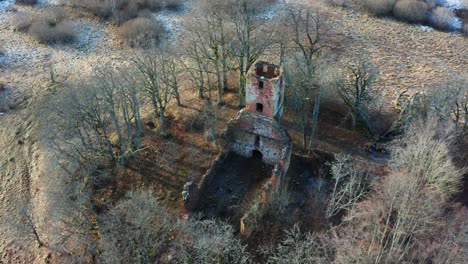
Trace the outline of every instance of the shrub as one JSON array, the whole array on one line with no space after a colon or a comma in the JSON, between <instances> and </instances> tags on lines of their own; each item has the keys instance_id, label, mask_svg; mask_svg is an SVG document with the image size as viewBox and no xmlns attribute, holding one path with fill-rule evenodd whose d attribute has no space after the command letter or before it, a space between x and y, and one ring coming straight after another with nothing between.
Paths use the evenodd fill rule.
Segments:
<instances>
[{"instance_id":1,"label":"shrub","mask_svg":"<svg viewBox=\"0 0 468 264\"><path fill-rule=\"evenodd\" d=\"M69 17L69 13L64 9L60 7L51 7L46 9L45 9L43 14L42 17L52 26L54 26L65 20Z\"/></svg>"},{"instance_id":2,"label":"shrub","mask_svg":"<svg viewBox=\"0 0 468 264\"><path fill-rule=\"evenodd\" d=\"M431 118L414 121L409 127L399 145L392 151L392 159L389 164L392 171L403 171L412 177L416 177L433 191L439 193L440 197L448 198L458 193L462 176L465 170L457 168L452 160L449 147L452 142L453 128L446 123L442 123L436 118Z\"/></svg>"},{"instance_id":3,"label":"shrub","mask_svg":"<svg viewBox=\"0 0 468 264\"><path fill-rule=\"evenodd\" d=\"M248 255L240 241L234 235L234 230L229 224L212 220L200 220L193 218L183 222L179 221L176 216L171 214L159 203L151 192L146 191L136 192L131 190L126 199L121 200L107 212L99 218L100 228L102 235L99 246L102 253L99 256L103 263L249 263Z\"/></svg>"},{"instance_id":4,"label":"shrub","mask_svg":"<svg viewBox=\"0 0 468 264\"><path fill-rule=\"evenodd\" d=\"M427 15L428 9L428 4L414 0L399 0L395 5L393 11L394 15L399 19L405 21L413 23L417 23L425 21Z\"/></svg>"},{"instance_id":5,"label":"shrub","mask_svg":"<svg viewBox=\"0 0 468 264\"><path fill-rule=\"evenodd\" d=\"M119 202L104 215L99 219L102 224L101 228L102 236L101 247L103 252L100 257L104 263L138 263L145 258L148 263L155 263L167 244L170 242L173 231L179 224L176 218L165 210L158 202L151 192L132 192L127 195L127 198Z\"/></svg>"},{"instance_id":6,"label":"shrub","mask_svg":"<svg viewBox=\"0 0 468 264\"><path fill-rule=\"evenodd\" d=\"M345 7L349 6L349 0L328 0L328 3L334 6Z\"/></svg>"},{"instance_id":7,"label":"shrub","mask_svg":"<svg viewBox=\"0 0 468 264\"><path fill-rule=\"evenodd\" d=\"M202 131L205 126L206 120L206 116L204 112L202 111L195 111L187 114L183 112L179 121L183 126L186 132L187 131Z\"/></svg>"},{"instance_id":8,"label":"shrub","mask_svg":"<svg viewBox=\"0 0 468 264\"><path fill-rule=\"evenodd\" d=\"M75 8L80 8L96 16L101 18L106 19L110 18L112 15L112 6L108 4L110 3L104 1L88 0L73 0L69 1L67 0L62 4L68 4Z\"/></svg>"},{"instance_id":9,"label":"shrub","mask_svg":"<svg viewBox=\"0 0 468 264\"><path fill-rule=\"evenodd\" d=\"M109 19L118 24L120 24L137 17L141 11L148 10L155 12L161 9L164 5L162 0L116 0L115 2L103 0L72 0L70 1L63 1L63 4L67 4L73 7L82 9L94 15L103 19ZM173 7L177 8L182 5L182 1L178 0L165 1L168 8Z\"/></svg>"},{"instance_id":10,"label":"shrub","mask_svg":"<svg viewBox=\"0 0 468 264\"><path fill-rule=\"evenodd\" d=\"M334 263L335 247L332 243L332 241L328 236L321 234L304 233L296 224L291 230L287 231L284 238L274 247L268 248L262 252L268 259L267 263L284 263L297 264L328 263Z\"/></svg>"},{"instance_id":11,"label":"shrub","mask_svg":"<svg viewBox=\"0 0 468 264\"><path fill-rule=\"evenodd\" d=\"M22 13L17 13L12 19L12 25L14 30L16 31L23 32L27 32L33 22L34 18L30 15L32 14Z\"/></svg>"},{"instance_id":12,"label":"shrub","mask_svg":"<svg viewBox=\"0 0 468 264\"><path fill-rule=\"evenodd\" d=\"M159 42L164 31L163 27L160 23L148 18L141 17L125 22L120 28L120 34L121 38L125 41L127 45L133 48L149 48L157 46Z\"/></svg>"},{"instance_id":13,"label":"shrub","mask_svg":"<svg viewBox=\"0 0 468 264\"><path fill-rule=\"evenodd\" d=\"M63 8L57 7L52 7L44 10L43 14L40 16L34 17L29 13L20 13L14 16L12 24L15 31L26 32L40 42L49 44L56 43L68 43L73 41L75 37L74 29L72 23L66 19L70 16Z\"/></svg>"},{"instance_id":14,"label":"shrub","mask_svg":"<svg viewBox=\"0 0 468 264\"><path fill-rule=\"evenodd\" d=\"M63 43L69 43L73 41L75 37L73 26L70 21L65 21L61 22L55 26L51 26L47 21L43 20L32 24L28 31L29 34L37 40L42 43L48 44Z\"/></svg>"},{"instance_id":15,"label":"shrub","mask_svg":"<svg viewBox=\"0 0 468 264\"><path fill-rule=\"evenodd\" d=\"M183 0L167 0L165 4L165 7L169 9L174 10L180 9L183 5Z\"/></svg>"},{"instance_id":16,"label":"shrub","mask_svg":"<svg viewBox=\"0 0 468 264\"><path fill-rule=\"evenodd\" d=\"M450 156L449 149L453 132L437 119L430 118L418 120L411 125L399 143L393 149L389 174L379 178L373 186L374 190L367 200L359 203L350 210L343 225L339 227L337 239L333 242L338 247L336 263L410 263L416 259L418 263L440 263L442 258L448 263L463 263L463 242L458 243L458 238L447 240L447 220L452 213L447 211L451 206L453 196L458 192L464 171L456 167ZM464 233L459 238L463 239Z\"/></svg>"},{"instance_id":17,"label":"shrub","mask_svg":"<svg viewBox=\"0 0 468 264\"><path fill-rule=\"evenodd\" d=\"M33 5L37 4L38 1L36 0L16 0L16 4L21 5Z\"/></svg>"},{"instance_id":18,"label":"shrub","mask_svg":"<svg viewBox=\"0 0 468 264\"><path fill-rule=\"evenodd\" d=\"M449 30L453 29L454 21L456 20L456 16L454 12L446 8L442 7L437 7L432 11L431 22L434 27L443 30Z\"/></svg>"},{"instance_id":19,"label":"shrub","mask_svg":"<svg viewBox=\"0 0 468 264\"><path fill-rule=\"evenodd\" d=\"M395 0L362 0L362 3L367 10L371 13L375 15L385 15L391 13L395 4Z\"/></svg>"},{"instance_id":20,"label":"shrub","mask_svg":"<svg viewBox=\"0 0 468 264\"><path fill-rule=\"evenodd\" d=\"M190 219L184 223L180 237L174 241L175 258L174 263L251 263L245 246L241 244L240 240L235 237L233 227L226 223L214 220L206 220Z\"/></svg>"}]
</instances>

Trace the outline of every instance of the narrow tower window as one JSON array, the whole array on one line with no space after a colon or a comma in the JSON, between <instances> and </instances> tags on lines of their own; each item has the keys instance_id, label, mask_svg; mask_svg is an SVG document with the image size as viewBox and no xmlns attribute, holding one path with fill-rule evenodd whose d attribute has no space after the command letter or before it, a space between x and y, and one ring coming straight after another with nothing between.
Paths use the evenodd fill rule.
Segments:
<instances>
[{"instance_id":1,"label":"narrow tower window","mask_svg":"<svg viewBox=\"0 0 468 264\"><path fill-rule=\"evenodd\" d=\"M263 111L263 104L259 103L257 103L256 106L256 111L262 113Z\"/></svg>"},{"instance_id":2,"label":"narrow tower window","mask_svg":"<svg viewBox=\"0 0 468 264\"><path fill-rule=\"evenodd\" d=\"M264 87L264 82L263 81L259 81L259 88L261 91Z\"/></svg>"}]
</instances>

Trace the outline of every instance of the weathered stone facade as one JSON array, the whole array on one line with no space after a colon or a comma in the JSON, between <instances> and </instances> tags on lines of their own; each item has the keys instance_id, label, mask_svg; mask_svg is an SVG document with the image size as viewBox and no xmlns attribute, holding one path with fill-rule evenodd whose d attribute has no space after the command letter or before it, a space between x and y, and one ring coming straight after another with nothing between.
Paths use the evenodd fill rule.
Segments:
<instances>
[{"instance_id":1,"label":"weathered stone facade","mask_svg":"<svg viewBox=\"0 0 468 264\"><path fill-rule=\"evenodd\" d=\"M218 177L227 177L226 173L218 173L217 168L226 167L225 160L229 153L233 153L242 157L249 158L260 155L262 162L272 168L267 179L262 182L261 195L264 199L268 199L268 193L277 190L281 185L289 167L292 148L292 142L287 132L279 123L283 113L284 105L284 93L285 87L281 68L275 65L264 62L257 62L248 76L246 90L246 107L240 111L236 117L229 121L227 129L223 136L224 151L214 163L212 167L202 179L198 189L193 187L193 183L184 187L184 199L187 211L196 210L198 201L192 199L204 199L203 186L213 185L217 182L221 182Z\"/></svg>"}]
</instances>

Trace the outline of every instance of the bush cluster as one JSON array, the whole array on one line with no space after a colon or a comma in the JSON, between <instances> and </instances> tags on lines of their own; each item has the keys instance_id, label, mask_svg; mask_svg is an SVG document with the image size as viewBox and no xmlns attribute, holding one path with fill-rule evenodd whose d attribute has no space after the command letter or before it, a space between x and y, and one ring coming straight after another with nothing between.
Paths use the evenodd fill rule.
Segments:
<instances>
[{"instance_id":1,"label":"bush cluster","mask_svg":"<svg viewBox=\"0 0 468 264\"><path fill-rule=\"evenodd\" d=\"M158 202L153 194L147 191L141 192L130 192L127 197L118 203L98 219L102 236L99 245L101 253L99 257L103 263L225 263L249 263L249 258L245 248L241 243L239 239L235 238L233 229L229 224L213 220L206 220L190 219L183 222L178 220L176 216L171 214Z\"/></svg>"},{"instance_id":2,"label":"bush cluster","mask_svg":"<svg viewBox=\"0 0 468 264\"><path fill-rule=\"evenodd\" d=\"M400 0L396 2L396 3L393 9L393 13L395 17L403 21L414 23L419 23L424 22L426 18L426 14L428 11L428 6L426 3L414 0Z\"/></svg>"},{"instance_id":3,"label":"bush cluster","mask_svg":"<svg viewBox=\"0 0 468 264\"><path fill-rule=\"evenodd\" d=\"M454 12L446 8L442 7L438 7L433 10L430 20L431 24L435 27L444 30L448 30L452 29L453 25L453 21L457 18Z\"/></svg>"},{"instance_id":4,"label":"bush cluster","mask_svg":"<svg viewBox=\"0 0 468 264\"><path fill-rule=\"evenodd\" d=\"M363 5L364 5L369 12L376 15L386 15L391 13L395 4L395 0L362 0Z\"/></svg>"},{"instance_id":5,"label":"bush cluster","mask_svg":"<svg viewBox=\"0 0 468 264\"><path fill-rule=\"evenodd\" d=\"M110 20L117 24L120 24L140 16L142 12L150 11L154 12L164 8L173 9L177 9L184 5L182 0L171 0L167 1L157 0L117 0L113 1L101 0L65 0L62 4L67 4L73 7L82 9L96 16L106 20Z\"/></svg>"},{"instance_id":6,"label":"bush cluster","mask_svg":"<svg viewBox=\"0 0 468 264\"><path fill-rule=\"evenodd\" d=\"M454 30L454 20L456 20L456 16L454 12L441 6L435 6L434 2L428 0L424 1L418 0L361 0L362 3L367 10L372 14L380 16L393 14L399 20L411 23L427 23L440 30Z\"/></svg>"},{"instance_id":7,"label":"bush cluster","mask_svg":"<svg viewBox=\"0 0 468 264\"><path fill-rule=\"evenodd\" d=\"M37 40L41 43L49 44L62 43L68 43L72 42L75 38L74 30L72 22L68 21L64 21L59 23L54 26L50 25L47 21L40 20L30 26L28 33Z\"/></svg>"},{"instance_id":8,"label":"bush cluster","mask_svg":"<svg viewBox=\"0 0 468 264\"><path fill-rule=\"evenodd\" d=\"M161 38L164 33L164 29L163 25L159 22L149 18L143 17L137 17L137 18L127 21L120 27L120 36L129 47L136 48L152 48L157 46Z\"/></svg>"},{"instance_id":9,"label":"bush cluster","mask_svg":"<svg viewBox=\"0 0 468 264\"><path fill-rule=\"evenodd\" d=\"M33 5L37 4L37 0L16 0L16 4L21 5Z\"/></svg>"},{"instance_id":10,"label":"bush cluster","mask_svg":"<svg viewBox=\"0 0 468 264\"><path fill-rule=\"evenodd\" d=\"M31 36L40 42L45 44L68 43L73 42L76 36L72 22L68 18L68 13L59 8L48 8L41 16L34 17L27 13L18 13L13 19L13 27L16 31L28 33Z\"/></svg>"}]
</instances>

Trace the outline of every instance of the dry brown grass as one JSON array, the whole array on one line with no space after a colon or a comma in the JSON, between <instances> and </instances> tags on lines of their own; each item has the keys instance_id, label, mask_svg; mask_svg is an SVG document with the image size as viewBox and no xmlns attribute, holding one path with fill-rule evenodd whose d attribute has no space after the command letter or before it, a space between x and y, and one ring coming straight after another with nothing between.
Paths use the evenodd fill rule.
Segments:
<instances>
[{"instance_id":1,"label":"dry brown grass","mask_svg":"<svg viewBox=\"0 0 468 264\"><path fill-rule=\"evenodd\" d=\"M400 0L396 2L393 10L393 14L399 19L407 22L416 23L424 22L426 19L428 10L428 6L426 3L415 0Z\"/></svg>"}]
</instances>

